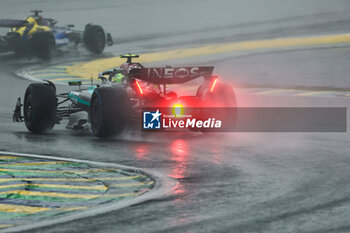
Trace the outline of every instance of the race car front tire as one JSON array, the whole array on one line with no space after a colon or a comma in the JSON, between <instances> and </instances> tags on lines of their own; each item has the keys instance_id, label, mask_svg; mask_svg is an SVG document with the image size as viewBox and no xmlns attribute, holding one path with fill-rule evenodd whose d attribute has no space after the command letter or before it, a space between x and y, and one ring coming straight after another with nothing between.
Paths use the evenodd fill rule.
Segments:
<instances>
[{"instance_id":1,"label":"race car front tire","mask_svg":"<svg viewBox=\"0 0 350 233\"><path fill-rule=\"evenodd\" d=\"M98 54L102 53L105 47L106 40L105 33L102 27L98 25L93 25L89 24L87 25L86 25L83 37L84 42L85 46L89 51L93 53Z\"/></svg>"},{"instance_id":2,"label":"race car front tire","mask_svg":"<svg viewBox=\"0 0 350 233\"><path fill-rule=\"evenodd\" d=\"M52 129L57 120L57 115L56 117L57 109L57 100L54 88L51 85L43 83L34 83L29 85L26 91L24 99L24 118L25 124L28 130L37 133L42 133Z\"/></svg>"},{"instance_id":3,"label":"race car front tire","mask_svg":"<svg viewBox=\"0 0 350 233\"><path fill-rule=\"evenodd\" d=\"M91 124L91 128L95 136L100 137L109 137L122 132L126 125L128 120L129 115L128 106L128 99L126 91L121 85L116 85L111 87L100 87L95 89L91 99L91 103L90 107L89 118Z\"/></svg>"},{"instance_id":4,"label":"race car front tire","mask_svg":"<svg viewBox=\"0 0 350 233\"><path fill-rule=\"evenodd\" d=\"M40 59L47 60L53 58L56 53L56 43L54 37L51 32L47 31L41 31L33 34L32 39L31 37L30 45L32 53Z\"/></svg>"}]
</instances>

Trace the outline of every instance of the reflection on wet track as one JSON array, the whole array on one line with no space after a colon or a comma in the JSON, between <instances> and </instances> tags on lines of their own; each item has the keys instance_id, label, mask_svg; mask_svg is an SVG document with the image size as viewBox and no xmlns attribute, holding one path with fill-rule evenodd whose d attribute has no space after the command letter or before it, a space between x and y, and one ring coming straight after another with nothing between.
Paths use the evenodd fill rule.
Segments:
<instances>
[{"instance_id":1,"label":"reflection on wet track","mask_svg":"<svg viewBox=\"0 0 350 233\"><path fill-rule=\"evenodd\" d=\"M172 172L169 176L176 179L183 179L186 171L187 161L189 154L187 143L186 141L179 139L175 139L171 144L171 152L172 154L171 159L176 163Z\"/></svg>"},{"instance_id":2,"label":"reflection on wet track","mask_svg":"<svg viewBox=\"0 0 350 233\"><path fill-rule=\"evenodd\" d=\"M88 132L68 131L60 124L50 134L36 135L26 132L24 125L13 124L11 117L16 98L23 95L28 82L15 76L13 72L29 66L37 68L30 71L32 75L45 78L58 74L62 79L67 78L59 66L67 66L67 60L74 63L84 60L93 60L128 52L141 53L205 46L213 44L260 40L277 38L325 36L350 33L349 18L350 3L342 0L300 0L288 1L270 0L234 1L228 0L150 1L130 1L118 4L110 0L92 1L46 1L4 0L0 9L1 18L21 17L40 5L48 16L67 24L76 22L77 27L83 27L87 20L104 26L116 39L116 46L107 49L105 54L95 57L80 51L59 57L49 64L25 59L16 60L13 56L6 55L0 58L0 150L26 152L51 156L68 157L120 164L150 169L175 180L176 184L169 195L137 205L87 218L37 229L33 232L233 232L350 232L349 168L350 164L349 153L350 138L348 133L241 133L207 134L196 133L170 134L127 132L112 139L97 139ZM282 51L237 52L218 54L211 54L214 50L207 50L211 56L191 57L147 65L209 64L215 66L215 72L223 79L232 83L237 90L237 101L241 107L349 107L349 43L333 45L321 45L295 49L286 48ZM2 174L14 168L6 167ZM4 222L0 227L7 227L8 223ZM132 17L125 18L132 11ZM20 186L6 191L17 190ZM4 204L2 208L11 209ZM67 87L59 86L63 91Z\"/></svg>"}]
</instances>

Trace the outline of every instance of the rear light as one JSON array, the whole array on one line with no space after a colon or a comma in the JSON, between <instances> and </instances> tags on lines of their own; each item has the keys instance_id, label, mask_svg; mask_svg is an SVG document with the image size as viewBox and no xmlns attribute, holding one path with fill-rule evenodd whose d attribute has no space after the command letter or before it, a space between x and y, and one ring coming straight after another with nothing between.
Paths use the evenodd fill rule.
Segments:
<instances>
[{"instance_id":1,"label":"rear light","mask_svg":"<svg viewBox=\"0 0 350 233\"><path fill-rule=\"evenodd\" d=\"M138 88L140 94L142 95L143 93L143 91L138 81L136 79L135 82Z\"/></svg>"},{"instance_id":2,"label":"rear light","mask_svg":"<svg viewBox=\"0 0 350 233\"><path fill-rule=\"evenodd\" d=\"M214 79L211 86L210 92L213 92L215 87L218 80L218 77L214 77L213 79Z\"/></svg>"},{"instance_id":3,"label":"rear light","mask_svg":"<svg viewBox=\"0 0 350 233\"><path fill-rule=\"evenodd\" d=\"M176 116L174 117L182 116L184 113L184 109L183 105L179 104L175 104L174 106L173 104L173 114Z\"/></svg>"}]
</instances>

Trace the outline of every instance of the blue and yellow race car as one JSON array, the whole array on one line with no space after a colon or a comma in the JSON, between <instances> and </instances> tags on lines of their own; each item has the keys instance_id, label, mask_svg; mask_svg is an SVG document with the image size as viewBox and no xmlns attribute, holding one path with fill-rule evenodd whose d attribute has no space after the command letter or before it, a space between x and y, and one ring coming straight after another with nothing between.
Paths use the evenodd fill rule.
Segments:
<instances>
[{"instance_id":1,"label":"blue and yellow race car","mask_svg":"<svg viewBox=\"0 0 350 233\"><path fill-rule=\"evenodd\" d=\"M77 46L81 44L90 51L97 54L102 53L106 45L112 45L113 43L111 35L109 33L105 34L104 29L98 25L87 24L84 31L74 30L74 25L60 26L56 26L57 22L55 19L47 18L43 18L40 14L42 10L32 10L33 14L24 20L0 19L0 27L6 27L11 29L5 36L0 36L0 53L12 51L19 56L24 56L33 55L41 59L49 59L55 56L57 50L68 45Z\"/></svg>"}]
</instances>

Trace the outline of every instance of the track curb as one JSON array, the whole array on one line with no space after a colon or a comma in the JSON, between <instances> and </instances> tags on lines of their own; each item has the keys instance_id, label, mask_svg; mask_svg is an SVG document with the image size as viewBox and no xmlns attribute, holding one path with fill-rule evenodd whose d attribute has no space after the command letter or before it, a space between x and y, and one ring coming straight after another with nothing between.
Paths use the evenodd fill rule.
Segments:
<instances>
[{"instance_id":1,"label":"track curb","mask_svg":"<svg viewBox=\"0 0 350 233\"><path fill-rule=\"evenodd\" d=\"M68 222L101 214L121 209L132 205L139 204L146 201L155 199L160 198L169 194L172 189L175 185L175 181L163 175L158 172L152 171L148 169L144 169L128 166L111 163L99 162L84 160L61 157L32 154L1 151L0 150L0 155L10 155L22 157L27 157L32 158L53 160L60 161L64 161L88 164L98 166L114 168L141 173L151 178L154 183L154 187L149 191L141 195L131 199L126 200L122 200L114 203L113 202L89 208L88 210L81 210L76 213L70 214L50 220L36 222L34 223L11 227L5 229L1 229L0 233L5 232L18 232L25 231L57 224L62 223Z\"/></svg>"}]
</instances>

